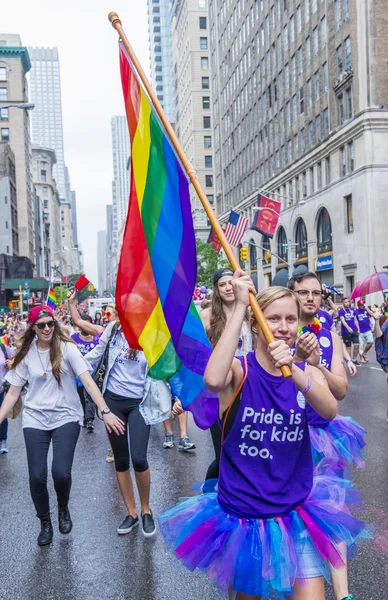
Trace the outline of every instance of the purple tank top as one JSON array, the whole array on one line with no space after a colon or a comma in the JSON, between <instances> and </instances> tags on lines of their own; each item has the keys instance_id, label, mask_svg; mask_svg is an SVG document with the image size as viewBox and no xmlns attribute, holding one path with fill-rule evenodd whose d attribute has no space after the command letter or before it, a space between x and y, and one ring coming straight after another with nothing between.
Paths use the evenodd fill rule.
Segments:
<instances>
[{"instance_id":1,"label":"purple tank top","mask_svg":"<svg viewBox=\"0 0 388 600\"><path fill-rule=\"evenodd\" d=\"M257 361L253 351L247 355L248 375L241 392L240 404L233 424L222 446L218 490L218 501L224 510L241 518L266 518L285 515L302 503L308 496L311 490L313 470L304 396L297 389L292 380L272 375L265 371ZM239 357L241 362L244 370L244 359Z\"/></svg>"},{"instance_id":2,"label":"purple tank top","mask_svg":"<svg viewBox=\"0 0 388 600\"><path fill-rule=\"evenodd\" d=\"M327 329L322 329L317 335L320 347L320 359L323 366L329 370L331 370L332 359L333 355L333 339L331 331ZM322 417L306 402L306 410L308 422L310 426L324 428L330 423L330 421Z\"/></svg>"}]
</instances>

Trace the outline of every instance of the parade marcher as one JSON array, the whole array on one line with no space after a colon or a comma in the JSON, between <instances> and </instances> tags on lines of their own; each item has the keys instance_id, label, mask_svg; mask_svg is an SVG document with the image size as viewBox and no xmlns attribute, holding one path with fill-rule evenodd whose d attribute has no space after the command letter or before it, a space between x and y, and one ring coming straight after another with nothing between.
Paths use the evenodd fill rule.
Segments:
<instances>
[{"instance_id":1,"label":"parade marcher","mask_svg":"<svg viewBox=\"0 0 388 600\"><path fill-rule=\"evenodd\" d=\"M361 299L357 301L357 310L356 308L355 313L358 323L360 332L359 336L360 346L360 363L367 363L368 361L366 356L369 351L373 345L374 340L370 322L370 318L374 318L374 314L372 310L365 306L365 301Z\"/></svg>"},{"instance_id":2,"label":"parade marcher","mask_svg":"<svg viewBox=\"0 0 388 600\"><path fill-rule=\"evenodd\" d=\"M375 338L376 360L380 365L384 372L388 374L388 311L383 310L385 311L380 317L380 313L376 310L375 317ZM387 422L388 420L388 409L387 411ZM387 384L388 382L388 376L387 378Z\"/></svg>"},{"instance_id":3,"label":"parade marcher","mask_svg":"<svg viewBox=\"0 0 388 600\"><path fill-rule=\"evenodd\" d=\"M62 534L69 534L72 528L72 522L68 506L71 484L71 473L73 458L83 416L76 387L75 376L79 377L89 394L102 412L105 425L108 431L120 437L124 430L122 421L109 410L98 388L91 377L88 364L82 356L73 341L65 336L51 309L47 306L41 305L31 309L28 316L28 326L13 359L13 365L5 378L11 385L0 409L0 425L15 404L24 385L28 382L28 388L23 401L22 423L26 447L29 472L30 490L37 514L41 522L41 531L38 537L38 545L45 545L51 543L53 535L47 486L47 457L51 441L53 449L52 473L58 501L58 515L59 529Z\"/></svg>"},{"instance_id":4,"label":"parade marcher","mask_svg":"<svg viewBox=\"0 0 388 600\"><path fill-rule=\"evenodd\" d=\"M97 325L102 326L102 314L100 312L96 312L94 317L93 324Z\"/></svg>"},{"instance_id":5,"label":"parade marcher","mask_svg":"<svg viewBox=\"0 0 388 600\"><path fill-rule=\"evenodd\" d=\"M4 343L0 342L0 407L2 405L5 393L5 377L8 371L12 365L12 354L8 347ZM0 454L8 453L8 420L6 417L0 425ZM1 330L0 335L3 333Z\"/></svg>"},{"instance_id":6,"label":"parade marcher","mask_svg":"<svg viewBox=\"0 0 388 600\"><path fill-rule=\"evenodd\" d=\"M345 396L348 386L347 378L342 361L343 353L343 343L335 331L322 328L315 328L322 293L321 284L315 273L308 272L302 275L291 278L288 283L288 287L294 291L297 296L301 310L300 327L308 330L297 338L295 348L295 361L306 360L320 370L326 379L329 389L337 400L342 400ZM343 417L338 414L334 420L325 419L314 410L311 406L307 405L306 410L310 431L310 437L314 466L318 465L324 456L323 466L330 464L330 469L334 466L338 476L343 476L343 470L351 466L364 467L363 449L365 445L364 437L368 433L350 417ZM341 600L354 598L349 593L347 567L332 572L332 580L336 600ZM314 354L315 350L314 343L318 342L319 352Z\"/></svg>"},{"instance_id":7,"label":"parade marcher","mask_svg":"<svg viewBox=\"0 0 388 600\"><path fill-rule=\"evenodd\" d=\"M125 426L125 435L118 437L108 434L113 452L117 478L119 486L128 514L117 529L118 534L129 534L139 523L136 506L132 478L129 468L131 458L141 505L141 523L143 535L147 538L152 537L156 531L155 523L150 506L150 489L151 481L147 453L150 431L150 425L165 420L171 413L171 395L164 382L154 382L162 387L156 397L152 398L151 381L147 378L148 364L143 352L130 348L124 334L116 313L116 321L108 325L95 348L84 357L92 364L96 364L108 351L107 364L102 389L106 403L111 410L121 418ZM157 402L167 402L166 410L157 406Z\"/></svg>"},{"instance_id":8,"label":"parade marcher","mask_svg":"<svg viewBox=\"0 0 388 600\"><path fill-rule=\"evenodd\" d=\"M299 305L292 290L281 287L271 287L258 294L257 299L275 338L274 342L268 345L256 322L252 318L252 328L257 337L256 349L245 357L234 358L249 301L249 292L255 292L251 279L237 271L232 282L235 298L235 310L212 354L205 373L205 382L210 390L219 394L220 411L223 421L223 440L217 493L205 493L181 502L161 515L160 526L166 542L173 547L175 555L191 570L198 568L207 574L229 597L237 600L275 597L283 600L294 592L296 600L325 600L324 580L329 562L336 567L343 565L343 557L338 548L338 542L344 540L351 546L364 534L363 524L351 516L345 502L344 482L337 478L318 475L313 478L313 468L305 407L307 402L326 419L334 418L337 412L337 404L322 375L315 367L293 364L290 348L298 333ZM284 379L279 370L284 365L291 367L292 379Z\"/></svg>"},{"instance_id":9,"label":"parade marcher","mask_svg":"<svg viewBox=\"0 0 388 600\"><path fill-rule=\"evenodd\" d=\"M186 411L183 411L178 417L179 434L179 438L178 449L188 451L195 449L195 445L190 439L187 433L188 415ZM168 449L172 449L175 445L175 441L172 427L173 423L173 419L171 416L163 422L165 430L165 436L163 444L163 448ZM174 397L172 397L172 405L179 400Z\"/></svg>"},{"instance_id":10,"label":"parade marcher","mask_svg":"<svg viewBox=\"0 0 388 600\"><path fill-rule=\"evenodd\" d=\"M358 367L361 363L358 361L359 343L359 334L360 332L354 309L351 307L349 298L345 297L342 300L343 307L339 309L338 313L341 323L341 334L345 345L351 357L351 348L353 343L353 361Z\"/></svg>"}]
</instances>

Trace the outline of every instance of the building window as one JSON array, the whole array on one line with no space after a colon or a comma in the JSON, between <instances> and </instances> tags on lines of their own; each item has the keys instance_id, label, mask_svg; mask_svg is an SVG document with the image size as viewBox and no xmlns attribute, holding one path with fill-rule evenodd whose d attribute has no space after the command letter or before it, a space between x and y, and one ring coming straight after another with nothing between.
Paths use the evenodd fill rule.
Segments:
<instances>
[{"instance_id":1,"label":"building window","mask_svg":"<svg viewBox=\"0 0 388 600\"><path fill-rule=\"evenodd\" d=\"M351 233L354 231L353 220L352 200L352 196L351 194L345 197L346 219L347 233Z\"/></svg>"},{"instance_id":2,"label":"building window","mask_svg":"<svg viewBox=\"0 0 388 600\"><path fill-rule=\"evenodd\" d=\"M354 146L353 142L349 142L348 145L348 149L349 167L349 171L352 172L354 171Z\"/></svg>"},{"instance_id":3,"label":"building window","mask_svg":"<svg viewBox=\"0 0 388 600\"><path fill-rule=\"evenodd\" d=\"M202 89L209 89L209 77L202 77Z\"/></svg>"},{"instance_id":4,"label":"building window","mask_svg":"<svg viewBox=\"0 0 388 600\"><path fill-rule=\"evenodd\" d=\"M350 36L348 36L345 40L345 69L347 70L351 69L352 65L351 47L350 40Z\"/></svg>"},{"instance_id":5,"label":"building window","mask_svg":"<svg viewBox=\"0 0 388 600\"><path fill-rule=\"evenodd\" d=\"M318 254L328 251L332 250L332 230L330 217L328 211L324 208L322 208L318 218L317 229L317 238Z\"/></svg>"},{"instance_id":6,"label":"building window","mask_svg":"<svg viewBox=\"0 0 388 600\"><path fill-rule=\"evenodd\" d=\"M316 130L316 141L318 144L321 140L321 116L319 115L317 115L315 120Z\"/></svg>"},{"instance_id":7,"label":"building window","mask_svg":"<svg viewBox=\"0 0 388 600\"><path fill-rule=\"evenodd\" d=\"M346 174L346 156L345 147L341 147L340 150L340 172L341 176L345 176Z\"/></svg>"},{"instance_id":8,"label":"building window","mask_svg":"<svg viewBox=\"0 0 388 600\"><path fill-rule=\"evenodd\" d=\"M323 163L319 162L317 164L317 186L318 190L322 189L322 164Z\"/></svg>"},{"instance_id":9,"label":"building window","mask_svg":"<svg viewBox=\"0 0 388 600\"><path fill-rule=\"evenodd\" d=\"M202 105L203 109L210 109L210 97L208 96L203 96L202 99Z\"/></svg>"},{"instance_id":10,"label":"building window","mask_svg":"<svg viewBox=\"0 0 388 600\"><path fill-rule=\"evenodd\" d=\"M337 69L338 75L340 75L343 69L343 60L342 45L341 45L336 49L337 65Z\"/></svg>"},{"instance_id":11,"label":"building window","mask_svg":"<svg viewBox=\"0 0 388 600\"><path fill-rule=\"evenodd\" d=\"M207 57L201 57L201 70L208 70L209 66L209 62Z\"/></svg>"},{"instance_id":12,"label":"building window","mask_svg":"<svg viewBox=\"0 0 388 600\"><path fill-rule=\"evenodd\" d=\"M5 66L0 66L0 81L6 81L7 79L7 71Z\"/></svg>"},{"instance_id":13,"label":"building window","mask_svg":"<svg viewBox=\"0 0 388 600\"><path fill-rule=\"evenodd\" d=\"M286 262L287 260L287 252L288 248L286 232L282 226L279 227L278 236L277 248L278 252L277 253L280 258L281 262Z\"/></svg>"},{"instance_id":14,"label":"building window","mask_svg":"<svg viewBox=\"0 0 388 600\"><path fill-rule=\"evenodd\" d=\"M204 136L204 148L207 149L211 148L212 146L212 137L210 136Z\"/></svg>"},{"instance_id":15,"label":"building window","mask_svg":"<svg viewBox=\"0 0 388 600\"><path fill-rule=\"evenodd\" d=\"M305 170L302 174L302 191L303 197L306 197L307 195L307 175Z\"/></svg>"},{"instance_id":16,"label":"building window","mask_svg":"<svg viewBox=\"0 0 388 600\"><path fill-rule=\"evenodd\" d=\"M315 192L315 186L314 173L314 169L312 166L310 169L310 182L311 194L314 194Z\"/></svg>"},{"instance_id":17,"label":"building window","mask_svg":"<svg viewBox=\"0 0 388 600\"><path fill-rule=\"evenodd\" d=\"M300 33L301 33L302 27L302 21L301 6L299 5L296 9L297 27L297 32Z\"/></svg>"},{"instance_id":18,"label":"building window","mask_svg":"<svg viewBox=\"0 0 388 600\"><path fill-rule=\"evenodd\" d=\"M336 30L339 30L341 26L342 22L341 21L341 4L342 0L335 0L335 14Z\"/></svg>"},{"instance_id":19,"label":"building window","mask_svg":"<svg viewBox=\"0 0 388 600\"><path fill-rule=\"evenodd\" d=\"M326 158L326 185L329 185L331 182L331 167L330 156L329 156L327 157Z\"/></svg>"},{"instance_id":20,"label":"building window","mask_svg":"<svg viewBox=\"0 0 388 600\"><path fill-rule=\"evenodd\" d=\"M305 130L305 129L306 128L302 128L301 131L300 135L301 141L301 153L304 154L306 150Z\"/></svg>"},{"instance_id":21,"label":"building window","mask_svg":"<svg viewBox=\"0 0 388 600\"><path fill-rule=\"evenodd\" d=\"M299 47L298 50L298 69L299 73L302 73L303 71L303 54L302 47Z\"/></svg>"},{"instance_id":22,"label":"building window","mask_svg":"<svg viewBox=\"0 0 388 600\"><path fill-rule=\"evenodd\" d=\"M199 17L199 28L202 30L206 30L207 28L207 18L205 17Z\"/></svg>"},{"instance_id":23,"label":"building window","mask_svg":"<svg viewBox=\"0 0 388 600\"><path fill-rule=\"evenodd\" d=\"M290 41L292 44L295 40L295 22L293 14L290 18Z\"/></svg>"},{"instance_id":24,"label":"building window","mask_svg":"<svg viewBox=\"0 0 388 600\"><path fill-rule=\"evenodd\" d=\"M309 35L306 39L306 64L309 65L311 61L311 39Z\"/></svg>"},{"instance_id":25,"label":"building window","mask_svg":"<svg viewBox=\"0 0 388 600\"><path fill-rule=\"evenodd\" d=\"M205 158L205 168L212 168L213 164L212 163L212 156L210 155L205 155L204 160Z\"/></svg>"},{"instance_id":26,"label":"building window","mask_svg":"<svg viewBox=\"0 0 388 600\"><path fill-rule=\"evenodd\" d=\"M318 71L314 73L314 77L315 95L315 99L316 103L319 99L320 97L320 75L319 71Z\"/></svg>"},{"instance_id":27,"label":"building window","mask_svg":"<svg viewBox=\"0 0 388 600\"><path fill-rule=\"evenodd\" d=\"M214 196L213 194L209 194L208 196L207 194L208 201L209 199L210 204L213 204L214 202Z\"/></svg>"},{"instance_id":28,"label":"building window","mask_svg":"<svg viewBox=\"0 0 388 600\"><path fill-rule=\"evenodd\" d=\"M326 30L326 19L324 16L321 20L321 48L325 48L326 46L327 37Z\"/></svg>"},{"instance_id":29,"label":"building window","mask_svg":"<svg viewBox=\"0 0 388 600\"><path fill-rule=\"evenodd\" d=\"M302 114L304 111L304 94L303 87L301 87L300 90L299 98L300 102L300 113Z\"/></svg>"},{"instance_id":30,"label":"building window","mask_svg":"<svg viewBox=\"0 0 388 600\"><path fill-rule=\"evenodd\" d=\"M8 108L0 108L0 121L8 121Z\"/></svg>"},{"instance_id":31,"label":"building window","mask_svg":"<svg viewBox=\"0 0 388 600\"><path fill-rule=\"evenodd\" d=\"M42 182L46 182L47 180L47 171L45 169L41 169L40 174L40 179Z\"/></svg>"},{"instance_id":32,"label":"building window","mask_svg":"<svg viewBox=\"0 0 388 600\"><path fill-rule=\"evenodd\" d=\"M205 186L208 188L212 188L213 186L213 175L205 175Z\"/></svg>"},{"instance_id":33,"label":"building window","mask_svg":"<svg viewBox=\"0 0 388 600\"><path fill-rule=\"evenodd\" d=\"M203 127L206 129L210 129L211 127L211 117L209 116L204 116L203 119Z\"/></svg>"},{"instance_id":34,"label":"building window","mask_svg":"<svg viewBox=\"0 0 388 600\"><path fill-rule=\"evenodd\" d=\"M349 19L349 0L344 0L344 21Z\"/></svg>"},{"instance_id":35,"label":"building window","mask_svg":"<svg viewBox=\"0 0 388 600\"><path fill-rule=\"evenodd\" d=\"M338 124L341 125L344 123L344 107L343 96L341 93L338 97Z\"/></svg>"},{"instance_id":36,"label":"building window","mask_svg":"<svg viewBox=\"0 0 388 600\"><path fill-rule=\"evenodd\" d=\"M324 137L327 137L329 134L329 112L327 107L323 112L324 130Z\"/></svg>"},{"instance_id":37,"label":"building window","mask_svg":"<svg viewBox=\"0 0 388 600\"><path fill-rule=\"evenodd\" d=\"M0 101L7 101L8 97L8 93L7 88L3 87L0 87Z\"/></svg>"},{"instance_id":38,"label":"building window","mask_svg":"<svg viewBox=\"0 0 388 600\"><path fill-rule=\"evenodd\" d=\"M295 234L296 248L296 252L297 258L301 258L307 255L307 245L308 247L307 230L304 221L300 218L297 224Z\"/></svg>"},{"instance_id":39,"label":"building window","mask_svg":"<svg viewBox=\"0 0 388 600\"><path fill-rule=\"evenodd\" d=\"M310 148L312 148L314 144L314 128L312 120L308 125L309 137L309 142Z\"/></svg>"},{"instance_id":40,"label":"building window","mask_svg":"<svg viewBox=\"0 0 388 600\"><path fill-rule=\"evenodd\" d=\"M9 128L1 128L1 141L4 142L9 142L10 137L9 136Z\"/></svg>"},{"instance_id":41,"label":"building window","mask_svg":"<svg viewBox=\"0 0 388 600\"><path fill-rule=\"evenodd\" d=\"M200 37L200 49L203 50L208 50L208 38L206 37Z\"/></svg>"},{"instance_id":42,"label":"building window","mask_svg":"<svg viewBox=\"0 0 388 600\"><path fill-rule=\"evenodd\" d=\"M318 31L318 27L315 27L313 30L313 47L314 55L317 56L319 52L319 42Z\"/></svg>"},{"instance_id":43,"label":"building window","mask_svg":"<svg viewBox=\"0 0 388 600\"><path fill-rule=\"evenodd\" d=\"M353 116L353 106L352 93L352 89L350 88L349 87L346 91L347 103L348 115L348 119L351 119Z\"/></svg>"},{"instance_id":44,"label":"building window","mask_svg":"<svg viewBox=\"0 0 388 600\"><path fill-rule=\"evenodd\" d=\"M322 65L323 71L323 93L327 93L328 89L328 75L327 64L326 62Z\"/></svg>"}]
</instances>

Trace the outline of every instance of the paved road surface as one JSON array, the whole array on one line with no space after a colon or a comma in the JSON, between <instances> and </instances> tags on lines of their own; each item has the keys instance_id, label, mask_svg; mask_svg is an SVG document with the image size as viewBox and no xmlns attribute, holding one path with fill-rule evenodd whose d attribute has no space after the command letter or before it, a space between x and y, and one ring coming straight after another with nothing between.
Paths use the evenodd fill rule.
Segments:
<instances>
[{"instance_id":1,"label":"paved road surface","mask_svg":"<svg viewBox=\"0 0 388 600\"><path fill-rule=\"evenodd\" d=\"M187 572L164 548L160 535L145 541L139 529L129 535L119 537L114 530L126 514L118 491L113 466L105 462L107 444L102 424L98 421L94 435L82 431L75 458L71 506L74 528L70 536L61 536L55 526L53 545L40 549L35 542L40 527L29 495L25 452L20 419L10 423L9 455L0 455L0 600L202 600L215 600L221 597L201 574ZM359 368L359 374L351 382L348 396L341 406L341 412L352 416L369 431L366 471L357 473L355 479L358 488L363 491L365 503L364 520L375 524L375 539L364 544L351 565L350 573L352 594L360 600L388 600L388 424L386 420L388 393L385 374L375 365ZM192 484L202 479L213 456L209 433L199 431L192 423L189 432L198 448L191 454L162 449L163 426L152 428L149 457L152 473L152 508L156 515L166 507L175 504L179 497L190 494ZM52 513L56 516L53 487L50 481ZM329 589L326 600L334 599Z\"/></svg>"}]
</instances>

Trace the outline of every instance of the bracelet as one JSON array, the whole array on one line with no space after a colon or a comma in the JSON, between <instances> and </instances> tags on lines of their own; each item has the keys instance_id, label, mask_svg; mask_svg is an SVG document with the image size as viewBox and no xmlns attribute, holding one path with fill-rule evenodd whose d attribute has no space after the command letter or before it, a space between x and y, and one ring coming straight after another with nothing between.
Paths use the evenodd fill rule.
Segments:
<instances>
[{"instance_id":1,"label":"bracelet","mask_svg":"<svg viewBox=\"0 0 388 600\"><path fill-rule=\"evenodd\" d=\"M310 389L312 385L312 380L310 375L308 375L308 379L306 387L303 389L299 391L304 394L308 392Z\"/></svg>"}]
</instances>

